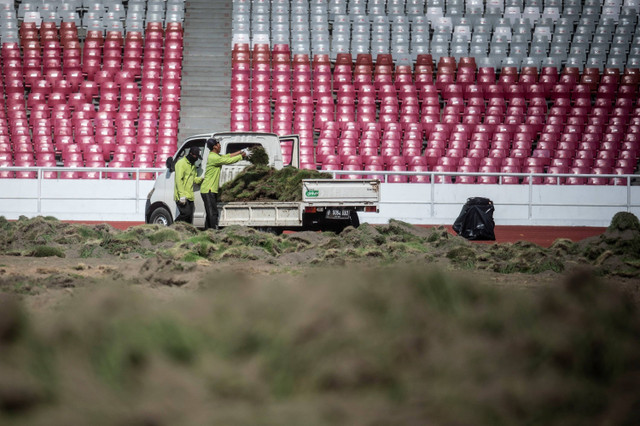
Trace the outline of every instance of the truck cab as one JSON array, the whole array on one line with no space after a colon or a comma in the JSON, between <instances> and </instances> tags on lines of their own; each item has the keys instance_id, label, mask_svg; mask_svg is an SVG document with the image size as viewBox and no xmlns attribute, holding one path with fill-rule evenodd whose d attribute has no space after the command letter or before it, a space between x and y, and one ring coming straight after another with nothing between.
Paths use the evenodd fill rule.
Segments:
<instances>
[{"instance_id":1,"label":"truck cab","mask_svg":"<svg viewBox=\"0 0 640 426\"><path fill-rule=\"evenodd\" d=\"M222 155L258 145L264 148L269 158L268 166L278 169L288 166L299 167L299 139L297 135L281 136L271 133L243 132L219 132L221 133L203 134L187 138L173 157L169 157L166 162L167 170L156 178L155 184L148 196L145 212L146 223L155 223L167 226L173 223L178 214L177 204L174 200L174 185L175 179L174 166L177 161L186 155L190 148L195 146L200 149L201 159L196 162L197 175L203 177L209 152L206 146L206 140L214 136L221 141L221 151ZM194 185L194 194L195 209L193 221L193 225L197 227L204 227L206 216L199 185ZM231 180L245 168L251 164L248 160L242 160L234 164L223 166L221 172L220 185Z\"/></svg>"}]
</instances>

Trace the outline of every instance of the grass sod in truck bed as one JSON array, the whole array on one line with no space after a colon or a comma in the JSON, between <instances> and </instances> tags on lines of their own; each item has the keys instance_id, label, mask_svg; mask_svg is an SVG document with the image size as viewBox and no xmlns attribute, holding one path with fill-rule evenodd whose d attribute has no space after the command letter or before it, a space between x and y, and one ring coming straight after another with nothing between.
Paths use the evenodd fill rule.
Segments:
<instances>
[{"instance_id":1,"label":"grass sod in truck bed","mask_svg":"<svg viewBox=\"0 0 640 426\"><path fill-rule=\"evenodd\" d=\"M332 175L312 170L303 170L292 167L287 167L277 170L266 165L268 158L262 147L254 147L249 161L253 163L231 181L223 185L220 191L220 198L222 202L244 201L301 201L302 195L302 179L330 179Z\"/></svg>"}]
</instances>

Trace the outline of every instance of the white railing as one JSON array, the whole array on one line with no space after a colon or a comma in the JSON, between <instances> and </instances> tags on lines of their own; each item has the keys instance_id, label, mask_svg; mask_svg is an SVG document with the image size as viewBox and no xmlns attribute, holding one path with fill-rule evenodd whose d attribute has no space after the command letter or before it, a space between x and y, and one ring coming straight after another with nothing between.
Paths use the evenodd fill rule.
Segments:
<instances>
[{"instance_id":1,"label":"white railing","mask_svg":"<svg viewBox=\"0 0 640 426\"><path fill-rule=\"evenodd\" d=\"M525 173L364 171L331 170L326 172L336 177L343 175L375 176L385 181L389 175L429 176L430 183L381 183L380 213L363 213L360 220L372 223L386 223L391 217L419 224L448 224L455 220L467 198L481 196L492 199L496 207L496 223L519 225L558 225L607 226L613 214L619 211L628 211L640 216L640 175L590 175ZM41 215L55 216L62 220L143 221L147 194L154 185L154 176L166 172L166 168L132 168L0 167L0 174L6 171L35 173L35 178L0 179L0 215L12 220L22 215L30 217ZM495 176L500 183L505 175L528 179L530 183L510 184L488 184L436 183L436 176L463 176ZM593 177L621 179L622 185L595 185L533 184L533 178ZM96 173L96 179L59 179L62 172ZM109 179L109 173L128 173L130 179ZM45 177L50 172L55 172L57 178Z\"/></svg>"},{"instance_id":2,"label":"white railing","mask_svg":"<svg viewBox=\"0 0 640 426\"><path fill-rule=\"evenodd\" d=\"M375 176L383 182L391 175L418 176L429 176L429 183L387 183L382 185L382 199L380 205L383 221L391 217L400 218L412 223L440 224L453 222L467 198L481 196L492 199L496 207L496 220L511 225L604 226L608 226L613 215L620 211L630 212L640 217L640 175L609 175L526 173L448 172L432 171L424 172L327 170L335 179L342 175ZM439 183L435 177L452 177L467 176L493 176L498 178L498 184L469 183ZM616 185L581 185L563 184L559 180L569 177L587 178L591 177L615 179ZM507 176L528 179L527 183L503 184L502 179ZM548 179L549 177L556 178L556 184L534 184L534 178ZM363 213L365 220L370 217L373 223L377 218Z\"/></svg>"},{"instance_id":3,"label":"white railing","mask_svg":"<svg viewBox=\"0 0 640 426\"><path fill-rule=\"evenodd\" d=\"M476 172L452 172L430 171L413 172L405 171L362 171L331 170L323 172L332 174L335 179L347 175L370 176L375 175L383 182L387 182L388 176L429 176L429 182L424 184L429 184L432 188L436 185L453 184L449 182L437 182L435 178L445 176L454 178L460 176L485 177L496 177L498 182L494 184L474 183L465 183L469 185L507 185L503 183L503 177L513 177L522 178L523 182L517 184L513 183L507 184L510 185L528 186L529 196L529 210L530 214L534 204L533 197L533 188L537 185L578 186L582 185L568 185L562 182L565 178L599 178L612 179L615 186L626 188L626 200L606 206L623 208L629 211L633 207L640 207L638 204L632 204L631 188L633 183L640 185L640 175L600 174L554 174L542 173ZM553 179L557 183L534 183L534 178ZM437 201L432 199L431 208L433 213ZM611 185L593 185L586 185L592 187L607 187ZM544 204L559 206L568 204ZM618 182L624 180L624 185Z\"/></svg>"},{"instance_id":4,"label":"white railing","mask_svg":"<svg viewBox=\"0 0 640 426\"><path fill-rule=\"evenodd\" d=\"M30 217L41 215L51 215L67 220L87 220L144 221L144 211L147 195L159 173L165 172L167 168L144 168L72 167L0 167L0 177L4 171L33 173L36 177L8 178L0 179L0 214L10 219L22 215ZM77 173L81 176L88 173L94 174L94 178L62 178L65 172ZM127 178L110 179L109 175L127 173ZM48 174L54 172L55 178Z\"/></svg>"}]
</instances>

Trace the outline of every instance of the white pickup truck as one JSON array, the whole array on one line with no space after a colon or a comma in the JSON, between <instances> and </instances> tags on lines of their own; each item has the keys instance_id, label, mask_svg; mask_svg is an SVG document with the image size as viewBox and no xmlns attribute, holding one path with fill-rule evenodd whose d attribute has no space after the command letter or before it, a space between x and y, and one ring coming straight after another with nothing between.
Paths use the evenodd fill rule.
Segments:
<instances>
[{"instance_id":1,"label":"white pickup truck","mask_svg":"<svg viewBox=\"0 0 640 426\"><path fill-rule=\"evenodd\" d=\"M279 232L286 230L329 230L338 232L350 225L359 226L358 211L377 212L380 197L378 180L372 179L345 180L331 179L309 179L302 182L302 202L283 202L279 201L265 202L239 202L219 203L219 226L241 225ZM272 133L240 132L225 132L190 137L179 148L175 156L167 159L167 171L157 177L154 187L148 196L145 214L146 223L169 225L173 223L178 211L174 198L174 164L194 146L200 148L202 157L196 164L199 176L203 175L209 153L205 141L214 135L221 140L221 154L260 145L264 148L269 158L269 166L279 169L286 167L299 167L299 139L296 135L280 137ZM247 159L222 168L220 186L231 180L251 163ZM198 186L195 186L195 209L193 225L202 228L205 222L205 210ZM285 159L282 146L287 146L289 151Z\"/></svg>"}]
</instances>

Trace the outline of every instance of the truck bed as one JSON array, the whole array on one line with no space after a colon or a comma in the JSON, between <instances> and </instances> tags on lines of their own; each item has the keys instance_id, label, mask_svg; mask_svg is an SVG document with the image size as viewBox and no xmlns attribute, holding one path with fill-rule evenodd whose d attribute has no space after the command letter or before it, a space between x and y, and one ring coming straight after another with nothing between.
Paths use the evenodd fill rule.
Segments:
<instances>
[{"instance_id":1,"label":"truck bed","mask_svg":"<svg viewBox=\"0 0 640 426\"><path fill-rule=\"evenodd\" d=\"M267 201L233 202L219 204L220 216L218 225L223 226L239 225L257 227L299 227L303 225L303 215L308 207L318 208L331 207L360 209L366 206L377 206L379 199L379 181L364 179L358 180L311 179L302 181L302 202Z\"/></svg>"}]
</instances>

